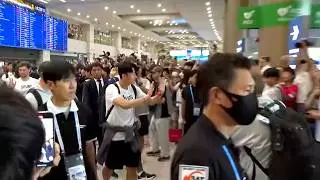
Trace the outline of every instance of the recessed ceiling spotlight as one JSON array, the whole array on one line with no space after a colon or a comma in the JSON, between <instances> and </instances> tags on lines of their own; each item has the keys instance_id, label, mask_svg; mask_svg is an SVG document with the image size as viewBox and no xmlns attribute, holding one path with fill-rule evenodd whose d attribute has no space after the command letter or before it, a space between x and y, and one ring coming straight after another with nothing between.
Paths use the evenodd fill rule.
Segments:
<instances>
[{"instance_id":1,"label":"recessed ceiling spotlight","mask_svg":"<svg viewBox=\"0 0 320 180\"><path fill-rule=\"evenodd\" d=\"M69 8L68 7L67 12L71 12L71 9Z\"/></svg>"},{"instance_id":2,"label":"recessed ceiling spotlight","mask_svg":"<svg viewBox=\"0 0 320 180\"><path fill-rule=\"evenodd\" d=\"M146 36L141 36L144 38Z\"/></svg>"},{"instance_id":3,"label":"recessed ceiling spotlight","mask_svg":"<svg viewBox=\"0 0 320 180\"><path fill-rule=\"evenodd\" d=\"M214 20L212 18L208 20L212 22Z\"/></svg>"},{"instance_id":4,"label":"recessed ceiling spotlight","mask_svg":"<svg viewBox=\"0 0 320 180\"><path fill-rule=\"evenodd\" d=\"M162 12L166 12L166 11L165 7L163 10L162 8Z\"/></svg>"},{"instance_id":5,"label":"recessed ceiling spotlight","mask_svg":"<svg viewBox=\"0 0 320 180\"><path fill-rule=\"evenodd\" d=\"M137 35L140 37L141 37L141 34Z\"/></svg>"},{"instance_id":6,"label":"recessed ceiling spotlight","mask_svg":"<svg viewBox=\"0 0 320 180\"><path fill-rule=\"evenodd\" d=\"M110 8L107 6L105 6L104 9L107 10Z\"/></svg>"},{"instance_id":7,"label":"recessed ceiling spotlight","mask_svg":"<svg viewBox=\"0 0 320 180\"><path fill-rule=\"evenodd\" d=\"M96 19L95 17L94 21L98 21L97 17Z\"/></svg>"},{"instance_id":8,"label":"recessed ceiling spotlight","mask_svg":"<svg viewBox=\"0 0 320 180\"><path fill-rule=\"evenodd\" d=\"M134 35L137 35L137 33L134 33Z\"/></svg>"},{"instance_id":9,"label":"recessed ceiling spotlight","mask_svg":"<svg viewBox=\"0 0 320 180\"><path fill-rule=\"evenodd\" d=\"M171 22L170 26L174 25L172 24Z\"/></svg>"},{"instance_id":10,"label":"recessed ceiling spotlight","mask_svg":"<svg viewBox=\"0 0 320 180\"><path fill-rule=\"evenodd\" d=\"M169 21L165 22L168 24L171 22Z\"/></svg>"},{"instance_id":11,"label":"recessed ceiling spotlight","mask_svg":"<svg viewBox=\"0 0 320 180\"><path fill-rule=\"evenodd\" d=\"M174 24L177 26L178 24L179 23Z\"/></svg>"},{"instance_id":12,"label":"recessed ceiling spotlight","mask_svg":"<svg viewBox=\"0 0 320 180\"><path fill-rule=\"evenodd\" d=\"M116 27L114 26L116 25L112 25L112 28Z\"/></svg>"},{"instance_id":13,"label":"recessed ceiling spotlight","mask_svg":"<svg viewBox=\"0 0 320 180\"><path fill-rule=\"evenodd\" d=\"M91 15L86 15L86 19L87 17L89 20L90 16Z\"/></svg>"},{"instance_id":14,"label":"recessed ceiling spotlight","mask_svg":"<svg viewBox=\"0 0 320 180\"><path fill-rule=\"evenodd\" d=\"M78 12L77 15L80 16L81 14L82 13Z\"/></svg>"},{"instance_id":15,"label":"recessed ceiling spotlight","mask_svg":"<svg viewBox=\"0 0 320 180\"><path fill-rule=\"evenodd\" d=\"M204 4L207 6L210 6L211 2L210 4L210 1L208 1Z\"/></svg>"},{"instance_id":16,"label":"recessed ceiling spotlight","mask_svg":"<svg viewBox=\"0 0 320 180\"><path fill-rule=\"evenodd\" d=\"M116 14L118 12L114 10L113 13L114 14Z\"/></svg>"},{"instance_id":17,"label":"recessed ceiling spotlight","mask_svg":"<svg viewBox=\"0 0 320 180\"><path fill-rule=\"evenodd\" d=\"M123 31L125 32L126 30L124 27Z\"/></svg>"},{"instance_id":18,"label":"recessed ceiling spotlight","mask_svg":"<svg viewBox=\"0 0 320 180\"><path fill-rule=\"evenodd\" d=\"M131 34L134 32L130 31L130 35Z\"/></svg>"},{"instance_id":19,"label":"recessed ceiling spotlight","mask_svg":"<svg viewBox=\"0 0 320 180\"><path fill-rule=\"evenodd\" d=\"M119 31L121 28L122 27L118 27Z\"/></svg>"},{"instance_id":20,"label":"recessed ceiling spotlight","mask_svg":"<svg viewBox=\"0 0 320 180\"><path fill-rule=\"evenodd\" d=\"M211 19L212 15L213 14L208 14L208 18L209 16Z\"/></svg>"},{"instance_id":21,"label":"recessed ceiling spotlight","mask_svg":"<svg viewBox=\"0 0 320 180\"><path fill-rule=\"evenodd\" d=\"M137 9L137 13L140 13L141 12L140 9Z\"/></svg>"},{"instance_id":22,"label":"recessed ceiling spotlight","mask_svg":"<svg viewBox=\"0 0 320 180\"><path fill-rule=\"evenodd\" d=\"M107 27L109 24L108 22L105 23Z\"/></svg>"},{"instance_id":23,"label":"recessed ceiling spotlight","mask_svg":"<svg viewBox=\"0 0 320 180\"><path fill-rule=\"evenodd\" d=\"M211 10L211 7L207 7L206 9L207 11Z\"/></svg>"},{"instance_id":24,"label":"recessed ceiling spotlight","mask_svg":"<svg viewBox=\"0 0 320 180\"><path fill-rule=\"evenodd\" d=\"M211 14L213 12L210 10L206 12L209 14Z\"/></svg>"},{"instance_id":25,"label":"recessed ceiling spotlight","mask_svg":"<svg viewBox=\"0 0 320 180\"><path fill-rule=\"evenodd\" d=\"M131 5L130 8L132 9L136 6L133 5Z\"/></svg>"},{"instance_id":26,"label":"recessed ceiling spotlight","mask_svg":"<svg viewBox=\"0 0 320 180\"><path fill-rule=\"evenodd\" d=\"M150 20L149 24L153 24L152 20L151 22Z\"/></svg>"},{"instance_id":27,"label":"recessed ceiling spotlight","mask_svg":"<svg viewBox=\"0 0 320 180\"><path fill-rule=\"evenodd\" d=\"M157 7L161 8L159 7L162 7L162 5L163 4L159 3L158 2Z\"/></svg>"},{"instance_id":28,"label":"recessed ceiling spotlight","mask_svg":"<svg viewBox=\"0 0 320 180\"><path fill-rule=\"evenodd\" d=\"M66 3L68 1L64 0L60 0L60 2Z\"/></svg>"}]
</instances>

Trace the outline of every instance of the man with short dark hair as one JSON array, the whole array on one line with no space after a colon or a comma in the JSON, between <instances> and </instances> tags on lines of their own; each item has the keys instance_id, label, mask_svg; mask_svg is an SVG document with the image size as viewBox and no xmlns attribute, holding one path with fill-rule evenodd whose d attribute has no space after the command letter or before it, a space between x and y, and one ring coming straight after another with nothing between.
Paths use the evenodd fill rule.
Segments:
<instances>
[{"instance_id":1,"label":"man with short dark hair","mask_svg":"<svg viewBox=\"0 0 320 180\"><path fill-rule=\"evenodd\" d=\"M105 167L103 170L103 174L104 180L109 180L113 169L121 169L126 165L127 173L127 180L137 180L137 168L139 164L141 154L138 139L138 121L135 116L134 108L145 104L154 103L159 103L161 99L157 96L151 97L151 93L146 94L138 87L134 85L136 78L133 64L126 61L118 64L118 72L120 77L119 81L108 86L105 93L106 103L106 122L104 138L98 154L98 162L101 164L105 163Z\"/></svg>"},{"instance_id":2,"label":"man with short dark hair","mask_svg":"<svg viewBox=\"0 0 320 180\"><path fill-rule=\"evenodd\" d=\"M76 97L76 87L77 89L76 73L74 67L68 61L52 61L43 69L43 80L45 81L52 93L52 98L45 104L43 109L52 112L55 116L54 122L55 126L55 140L60 145L62 154L60 155L64 160L60 162L59 166L53 169L48 175L43 178L45 180L69 180L68 176L76 171L78 176L79 175L89 180L94 180L98 178L97 176L95 156L95 150L93 142L96 140L95 131L91 122L92 117L89 109L75 99Z\"/></svg>"},{"instance_id":3,"label":"man with short dark hair","mask_svg":"<svg viewBox=\"0 0 320 180\"><path fill-rule=\"evenodd\" d=\"M229 138L236 129L236 125L247 125L253 123L258 111L258 104L256 95L253 92L254 81L250 72L250 60L245 57L233 54L223 54L217 53L211 57L211 59L200 66L197 79L197 87L204 107L203 112L196 123L190 128L188 132L180 142L175 153L171 168L171 180L186 179L190 179L194 177L199 177L210 180L241 180L245 177L237 160L236 150Z\"/></svg>"},{"instance_id":4,"label":"man with short dark hair","mask_svg":"<svg viewBox=\"0 0 320 180\"><path fill-rule=\"evenodd\" d=\"M279 84L280 75L280 71L276 68L270 68L266 70L265 70L263 74L263 80L265 84L264 91L263 89L262 96L271 98L273 100L277 100L281 101L282 99L281 87Z\"/></svg>"},{"instance_id":5,"label":"man with short dark hair","mask_svg":"<svg viewBox=\"0 0 320 180\"><path fill-rule=\"evenodd\" d=\"M47 85L43 79L43 72L45 68L45 66L49 64L51 62L48 61L41 63L39 67L39 73L40 77L39 81L35 86L35 88L30 88L25 97L28 100L35 110L37 110L41 111L42 110L38 108L42 108L45 103L51 98L52 94Z\"/></svg>"},{"instance_id":6,"label":"man with short dark hair","mask_svg":"<svg viewBox=\"0 0 320 180\"><path fill-rule=\"evenodd\" d=\"M30 78L31 67L30 63L26 62L21 62L18 64L18 68L19 76L20 76L15 82L11 81L9 83L9 87L15 87L13 88L24 95L26 95L29 90L29 89L33 88L38 84L38 80L31 77Z\"/></svg>"},{"instance_id":7,"label":"man with short dark hair","mask_svg":"<svg viewBox=\"0 0 320 180\"><path fill-rule=\"evenodd\" d=\"M100 146L102 141L103 137L102 134L102 130L99 126L99 108L98 99L100 95L103 95L100 93L104 93L103 87L108 84L108 80L103 78L102 74L103 68L101 64L97 62L95 62L88 66L90 67L89 68L91 73L92 79L88 80L89 81L84 82L82 96L82 102L91 110L92 114L92 118L91 120L94 125L96 130L95 130L98 140Z\"/></svg>"}]
</instances>

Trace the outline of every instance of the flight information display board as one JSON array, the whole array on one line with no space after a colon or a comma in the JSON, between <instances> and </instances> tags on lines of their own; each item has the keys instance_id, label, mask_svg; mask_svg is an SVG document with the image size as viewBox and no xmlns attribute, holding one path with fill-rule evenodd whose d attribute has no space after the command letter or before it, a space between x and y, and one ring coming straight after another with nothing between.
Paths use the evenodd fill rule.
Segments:
<instances>
[{"instance_id":1,"label":"flight information display board","mask_svg":"<svg viewBox=\"0 0 320 180\"><path fill-rule=\"evenodd\" d=\"M0 46L4 46L24 48L33 49L43 49L55 51L67 51L67 42L68 26L67 21L59 19L46 15L46 14L23 7L1 0L0 1Z\"/></svg>"}]
</instances>

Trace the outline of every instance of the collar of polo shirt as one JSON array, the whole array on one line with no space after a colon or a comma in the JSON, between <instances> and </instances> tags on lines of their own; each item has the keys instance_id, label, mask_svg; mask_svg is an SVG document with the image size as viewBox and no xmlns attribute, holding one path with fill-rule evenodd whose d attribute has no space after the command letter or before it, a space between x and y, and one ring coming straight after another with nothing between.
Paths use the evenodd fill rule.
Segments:
<instances>
[{"instance_id":1,"label":"collar of polo shirt","mask_svg":"<svg viewBox=\"0 0 320 180\"><path fill-rule=\"evenodd\" d=\"M52 100L50 100L52 99L48 100L47 105L48 111L49 111L56 115L61 113L65 113L63 112L53 104ZM77 112L78 110L77 104L76 103L73 99L71 102L71 106L70 107L69 112Z\"/></svg>"}]
</instances>

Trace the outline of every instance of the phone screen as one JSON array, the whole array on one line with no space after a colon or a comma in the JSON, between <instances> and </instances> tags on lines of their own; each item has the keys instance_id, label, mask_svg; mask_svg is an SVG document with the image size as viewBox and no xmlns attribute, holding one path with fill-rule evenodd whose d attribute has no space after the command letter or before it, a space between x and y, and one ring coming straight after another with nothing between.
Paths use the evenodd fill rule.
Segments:
<instances>
[{"instance_id":1,"label":"phone screen","mask_svg":"<svg viewBox=\"0 0 320 180\"><path fill-rule=\"evenodd\" d=\"M41 150L41 156L37 163L36 162L37 167L45 167L52 166L55 153L54 152L54 117L53 119L54 115L50 112L38 112L39 119L42 121L44 129L45 129L45 142Z\"/></svg>"}]
</instances>

